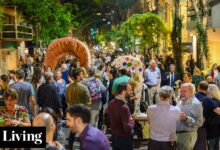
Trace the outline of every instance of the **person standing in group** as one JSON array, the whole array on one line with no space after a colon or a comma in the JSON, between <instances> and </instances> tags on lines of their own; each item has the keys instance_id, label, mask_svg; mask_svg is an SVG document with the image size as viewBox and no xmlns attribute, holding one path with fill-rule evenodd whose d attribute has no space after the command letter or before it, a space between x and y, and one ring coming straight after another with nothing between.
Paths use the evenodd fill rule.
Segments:
<instances>
[{"instance_id":1,"label":"person standing in group","mask_svg":"<svg viewBox=\"0 0 220 150\"><path fill-rule=\"evenodd\" d=\"M164 84L172 87L173 88L176 81L179 80L179 75L176 71L175 73L175 66L176 65L172 64L168 67L170 68L169 72L167 72L164 76L163 80Z\"/></svg>"},{"instance_id":2,"label":"person standing in group","mask_svg":"<svg viewBox=\"0 0 220 150\"><path fill-rule=\"evenodd\" d=\"M61 70L57 70L56 73L56 82L59 90L59 94L61 98L62 108L62 110L64 114L63 118L65 118L66 114L67 105L66 100L66 83L64 79L63 80Z\"/></svg>"},{"instance_id":3,"label":"person standing in group","mask_svg":"<svg viewBox=\"0 0 220 150\"><path fill-rule=\"evenodd\" d=\"M8 83L9 79L7 75L4 74L0 76L0 106L4 106L5 105L3 95L4 91L8 88Z\"/></svg>"},{"instance_id":4,"label":"person standing in group","mask_svg":"<svg viewBox=\"0 0 220 150\"><path fill-rule=\"evenodd\" d=\"M44 77L46 81L47 82L43 84L38 88L37 97L37 102L39 106L40 110L45 108L48 107L52 109L52 110L56 112L60 120L63 117L62 104L61 96L59 94L59 90L57 84L55 83L54 76L52 72L46 72L44 75Z\"/></svg>"},{"instance_id":5,"label":"person standing in group","mask_svg":"<svg viewBox=\"0 0 220 150\"><path fill-rule=\"evenodd\" d=\"M183 77L183 83L192 83L192 76L190 72L184 72Z\"/></svg>"},{"instance_id":6,"label":"person standing in group","mask_svg":"<svg viewBox=\"0 0 220 150\"><path fill-rule=\"evenodd\" d=\"M181 112L180 113L180 122L178 123L177 130L177 149L180 150L191 150L193 149L197 139L197 129L203 125L203 109L202 105L199 100L195 97L195 86L191 83L185 83L181 85L180 92L180 100L177 105L179 108Z\"/></svg>"},{"instance_id":7,"label":"person standing in group","mask_svg":"<svg viewBox=\"0 0 220 150\"><path fill-rule=\"evenodd\" d=\"M55 141L54 142L54 138L56 131L56 125L51 114L43 112L36 115L36 116L33 121L33 127L45 127L46 129L46 148L40 149L42 148L38 148L38 150L65 150L65 148L59 143L61 142ZM32 149L34 150L34 148Z\"/></svg>"},{"instance_id":8,"label":"person standing in group","mask_svg":"<svg viewBox=\"0 0 220 150\"><path fill-rule=\"evenodd\" d=\"M9 81L8 85L10 86L16 82L15 79L15 70L11 70L9 71L9 75L8 75L10 80Z\"/></svg>"},{"instance_id":9,"label":"person standing in group","mask_svg":"<svg viewBox=\"0 0 220 150\"><path fill-rule=\"evenodd\" d=\"M213 82L219 87L220 90L220 66L218 66L217 68L218 74L213 78Z\"/></svg>"},{"instance_id":10,"label":"person standing in group","mask_svg":"<svg viewBox=\"0 0 220 150\"><path fill-rule=\"evenodd\" d=\"M133 143L132 130L134 127L134 120L133 120L128 106L126 103L126 99L128 99L132 93L132 89L130 85L127 83L123 82L118 85L117 90L118 95L109 103L107 110L108 119L108 123L111 129L112 133L112 144L113 150L133 150Z\"/></svg>"},{"instance_id":11,"label":"person standing in group","mask_svg":"<svg viewBox=\"0 0 220 150\"><path fill-rule=\"evenodd\" d=\"M220 117L217 115L220 115L220 107L218 107L218 106L212 98L209 98L207 95L209 84L209 83L205 81L201 81L198 85L197 91L198 91L195 95L196 97L201 103L203 107L203 115L205 119L204 123L202 127L198 128L197 135L198 133L198 138L195 145L194 150L207 150L207 132L209 136L209 137L214 136L215 138L215 136L218 131L218 124L216 120L218 117L220 120ZM214 92L215 93L219 93L218 88L216 85L216 90L211 89L210 94ZM209 131L207 130L208 128L209 130ZM212 85L211 83L210 85ZM213 123L214 121L214 125Z\"/></svg>"},{"instance_id":12,"label":"person standing in group","mask_svg":"<svg viewBox=\"0 0 220 150\"><path fill-rule=\"evenodd\" d=\"M72 106L70 106L67 110L67 125L73 133L79 134L80 146L80 150L110 150L110 147L109 142L105 134L103 133L98 129L94 127L89 124L91 120L91 113L88 107L83 104L76 104Z\"/></svg>"},{"instance_id":13,"label":"person standing in group","mask_svg":"<svg viewBox=\"0 0 220 150\"><path fill-rule=\"evenodd\" d=\"M66 65L65 63L61 65L61 66L62 77L65 81L67 85L69 83L68 79L69 71L67 67L67 63Z\"/></svg>"},{"instance_id":14,"label":"person standing in group","mask_svg":"<svg viewBox=\"0 0 220 150\"><path fill-rule=\"evenodd\" d=\"M217 67L218 67L217 63L214 63L212 66L210 71L209 74L212 78L214 78L218 75L218 71Z\"/></svg>"},{"instance_id":15,"label":"person standing in group","mask_svg":"<svg viewBox=\"0 0 220 150\"><path fill-rule=\"evenodd\" d=\"M130 78L130 77L127 76L127 70L123 69L122 69L120 70L119 71L119 77L114 80L112 88L112 93L115 97L118 93L117 92L117 88L120 83L124 82L128 83L128 82Z\"/></svg>"},{"instance_id":16,"label":"person standing in group","mask_svg":"<svg viewBox=\"0 0 220 150\"><path fill-rule=\"evenodd\" d=\"M91 67L88 70L89 77L82 81L81 83L88 87L90 93L91 101L91 108L90 106L91 112L91 121L92 125L96 126L98 119L97 119L99 115L99 110L101 109L102 101L102 92L103 94L106 90L106 88L103 84L100 79L95 77L95 69Z\"/></svg>"},{"instance_id":17,"label":"person standing in group","mask_svg":"<svg viewBox=\"0 0 220 150\"><path fill-rule=\"evenodd\" d=\"M0 109L0 120L2 120L4 121L3 126L14 127L27 127L31 126L31 123L29 118L28 111L25 107L17 105L16 102L18 99L18 95L16 90L11 88L9 88L5 90L4 95L5 106L1 106Z\"/></svg>"},{"instance_id":18,"label":"person standing in group","mask_svg":"<svg viewBox=\"0 0 220 150\"><path fill-rule=\"evenodd\" d=\"M220 115L219 111L215 111L216 114L218 114L218 116L216 115L211 118L207 118L206 124L207 134L208 144L209 150L219 150L220 131ZM209 84L208 87L207 92L207 96L212 99L217 106L220 107L220 91L217 85L213 84Z\"/></svg>"},{"instance_id":19,"label":"person standing in group","mask_svg":"<svg viewBox=\"0 0 220 150\"><path fill-rule=\"evenodd\" d=\"M114 97L114 95L112 93L112 88L114 81L116 78L117 74L117 70L115 69L110 70L108 73L109 83L108 94L109 92L109 97L108 104Z\"/></svg>"},{"instance_id":20,"label":"person standing in group","mask_svg":"<svg viewBox=\"0 0 220 150\"><path fill-rule=\"evenodd\" d=\"M84 76L83 77L83 72L81 68L76 68L71 71L71 77L73 78L74 82L67 87L66 92L66 99L68 106L69 107L76 104L84 104L88 106L92 105L91 104L90 92L89 91L87 87L80 82L81 81L83 80ZM69 136L68 147L69 147L68 149L72 150L73 144L73 143L75 140L75 133L70 132Z\"/></svg>"},{"instance_id":21,"label":"person standing in group","mask_svg":"<svg viewBox=\"0 0 220 150\"><path fill-rule=\"evenodd\" d=\"M21 69L17 69L15 73L16 83L12 84L10 87L17 90L18 95L18 99L17 104L26 107L28 110L29 116L31 121L33 117L36 113L36 105L37 107L35 100L35 96L34 89L31 83L24 81L25 76L25 72Z\"/></svg>"},{"instance_id":22,"label":"person standing in group","mask_svg":"<svg viewBox=\"0 0 220 150\"><path fill-rule=\"evenodd\" d=\"M68 106L70 106L74 104L78 104L81 103L90 106L91 104L90 92L89 91L87 87L80 82L82 81L84 76L83 77L83 72L81 68L75 68L77 69L73 69L71 73L71 77L73 78L74 82L67 87L66 92L66 99Z\"/></svg>"},{"instance_id":23,"label":"person standing in group","mask_svg":"<svg viewBox=\"0 0 220 150\"><path fill-rule=\"evenodd\" d=\"M173 93L173 88L169 86L164 86L160 88L159 93L160 100L156 105L152 105L148 107L147 114L148 120L150 127L150 133L149 150L175 150L176 146L175 139L176 141L176 129L179 119L180 110L175 106L173 106L170 104L172 100Z\"/></svg>"},{"instance_id":24,"label":"person standing in group","mask_svg":"<svg viewBox=\"0 0 220 150\"><path fill-rule=\"evenodd\" d=\"M159 100L159 91L161 80L161 73L158 67L157 66L156 62L155 60L151 60L150 62L150 66L145 70L144 75L144 81L147 86L148 90L147 89L148 95L148 104L151 105L157 103Z\"/></svg>"}]
</instances>

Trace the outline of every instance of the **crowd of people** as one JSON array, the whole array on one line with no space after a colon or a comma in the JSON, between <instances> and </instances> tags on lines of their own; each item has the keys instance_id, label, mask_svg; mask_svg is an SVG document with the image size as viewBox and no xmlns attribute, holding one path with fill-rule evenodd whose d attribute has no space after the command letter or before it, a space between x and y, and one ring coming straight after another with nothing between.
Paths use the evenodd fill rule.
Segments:
<instances>
[{"instance_id":1,"label":"crowd of people","mask_svg":"<svg viewBox=\"0 0 220 150\"><path fill-rule=\"evenodd\" d=\"M144 133L139 133L138 127L142 125L133 118L135 102L138 98L136 94L137 83L133 78L135 74L134 67L128 70L116 68L110 64L116 56L112 56L108 54L104 56L97 56L92 62L92 67L85 68L80 66L79 60L75 59L63 62L53 70L49 67L43 67L40 60L34 66L28 60L28 68L33 66L33 73L31 81L25 80L26 74L25 69L22 67L16 70L11 70L8 75L0 75L0 120L5 121L0 126L22 127L35 126L42 126L46 127L46 149L56 149L61 150L66 148L72 150L74 141L79 140L81 150L110 150L110 143L113 150L134 150L134 144L133 138L135 134L142 139ZM148 150L189 150L193 149L198 150L219 150L220 124L220 66L214 64L209 75L203 77L200 70L196 67L185 72L182 79L176 69L175 63L171 58L167 58L167 64L160 63L160 59L150 60L148 66L143 64L144 70L140 103L147 107L141 107L141 112L146 113L149 125L150 135L148 146ZM62 130L64 121L70 130L70 135L65 135ZM105 133L110 130L111 136L109 140ZM65 142L68 138L68 146L65 148Z\"/></svg>"}]
</instances>

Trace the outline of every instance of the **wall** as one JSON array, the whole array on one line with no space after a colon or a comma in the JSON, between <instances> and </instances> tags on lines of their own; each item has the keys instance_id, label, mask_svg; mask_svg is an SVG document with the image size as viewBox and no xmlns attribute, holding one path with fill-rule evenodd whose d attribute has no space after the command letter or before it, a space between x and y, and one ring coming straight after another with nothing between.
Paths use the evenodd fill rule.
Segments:
<instances>
[{"instance_id":1,"label":"wall","mask_svg":"<svg viewBox=\"0 0 220 150\"><path fill-rule=\"evenodd\" d=\"M212 63L218 63L216 64L220 65L220 52L219 54L220 50L219 44L220 46L220 41L210 41L208 42L209 46L209 50L210 58L211 58L210 65L214 64Z\"/></svg>"},{"instance_id":2,"label":"wall","mask_svg":"<svg viewBox=\"0 0 220 150\"><path fill-rule=\"evenodd\" d=\"M1 49L0 54L0 74L7 74L8 72L8 70L13 70L11 69L15 70L17 67L17 61L18 63L17 54L17 50L15 49Z\"/></svg>"},{"instance_id":3,"label":"wall","mask_svg":"<svg viewBox=\"0 0 220 150\"><path fill-rule=\"evenodd\" d=\"M220 21L219 17L220 11L220 4L218 4L213 7L211 12L212 16L212 26L213 28L220 27Z\"/></svg>"}]
</instances>

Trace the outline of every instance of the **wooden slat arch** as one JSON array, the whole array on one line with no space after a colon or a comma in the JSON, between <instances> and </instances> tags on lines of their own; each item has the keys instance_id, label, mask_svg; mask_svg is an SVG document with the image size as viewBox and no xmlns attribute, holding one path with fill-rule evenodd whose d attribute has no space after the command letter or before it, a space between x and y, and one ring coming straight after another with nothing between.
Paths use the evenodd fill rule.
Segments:
<instances>
[{"instance_id":1,"label":"wooden slat arch","mask_svg":"<svg viewBox=\"0 0 220 150\"><path fill-rule=\"evenodd\" d=\"M44 64L46 67L50 66L53 71L58 64L59 59L63 57L68 54L74 55L75 57L79 59L80 65L84 67L90 67L91 65L91 55L89 50L87 46L82 42L76 39L68 37L63 37L65 38L61 38L57 39L50 43L46 52L44 63Z\"/></svg>"}]
</instances>

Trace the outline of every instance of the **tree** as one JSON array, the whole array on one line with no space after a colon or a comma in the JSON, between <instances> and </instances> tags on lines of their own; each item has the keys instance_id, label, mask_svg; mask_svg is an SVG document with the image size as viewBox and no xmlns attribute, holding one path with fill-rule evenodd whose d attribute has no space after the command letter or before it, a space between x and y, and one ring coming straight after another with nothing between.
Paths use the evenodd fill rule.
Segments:
<instances>
[{"instance_id":1,"label":"tree","mask_svg":"<svg viewBox=\"0 0 220 150\"><path fill-rule=\"evenodd\" d=\"M196 0L191 0L192 5L194 9L196 18L196 28L198 35L198 41L197 39L198 45L198 64L200 68L204 68L202 59L203 60L203 54L207 60L208 56L208 50L209 52L208 43L208 34L207 36L208 20L209 15L208 12L208 5L206 0L199 0L199 4Z\"/></svg>"},{"instance_id":2,"label":"tree","mask_svg":"<svg viewBox=\"0 0 220 150\"><path fill-rule=\"evenodd\" d=\"M43 0L14 0L10 1L7 1L7 5L13 5L17 6L18 9L22 11L23 15L28 19L25 20L28 20L27 24L31 24L33 25L36 36L37 37L35 37L37 41L42 40L46 45L50 43L52 39L53 40L57 38L63 37L68 35L68 30L74 26L73 19L73 17L71 13L72 11L72 7L67 3L63 4L63 5L57 0L49 0L51 1Z\"/></svg>"},{"instance_id":3,"label":"tree","mask_svg":"<svg viewBox=\"0 0 220 150\"><path fill-rule=\"evenodd\" d=\"M157 39L162 38L166 38L168 31L166 24L163 21L159 16L151 13L147 13L143 14L135 14L126 20L121 26L119 30L120 33L122 38L121 40L122 44L125 43L130 44L134 44L134 43L137 39L139 40L141 49L143 50L146 55L147 51L147 48L152 48L157 46Z\"/></svg>"},{"instance_id":4,"label":"tree","mask_svg":"<svg viewBox=\"0 0 220 150\"><path fill-rule=\"evenodd\" d=\"M182 75L183 73L183 66L182 62L183 58L182 55L182 45L181 47L182 43L182 21L180 17L179 10L179 6L180 0L176 0L174 1L175 7L174 17L173 22L174 20L173 25L173 29L171 35L172 44L173 48L174 57L176 60L177 71Z\"/></svg>"},{"instance_id":5,"label":"tree","mask_svg":"<svg viewBox=\"0 0 220 150\"><path fill-rule=\"evenodd\" d=\"M102 9L102 5L105 0L73 0L75 1L70 0L66 0L66 2L70 2L71 3L73 7L77 6L76 9L73 9L74 19L77 23L73 30L74 34L74 36L82 40L86 40L84 39L89 37L87 36L90 34L91 28L95 25L100 24L102 23L103 15L102 13L99 17L97 14L99 11L100 13Z\"/></svg>"}]
</instances>

